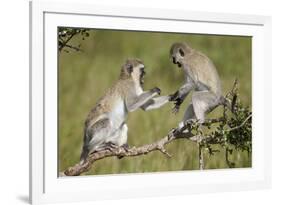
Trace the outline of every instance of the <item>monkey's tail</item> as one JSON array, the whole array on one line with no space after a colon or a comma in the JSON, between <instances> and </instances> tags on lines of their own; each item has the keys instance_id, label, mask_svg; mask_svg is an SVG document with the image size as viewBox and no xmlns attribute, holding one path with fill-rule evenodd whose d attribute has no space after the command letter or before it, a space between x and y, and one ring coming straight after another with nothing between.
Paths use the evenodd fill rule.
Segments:
<instances>
[{"instance_id":1,"label":"monkey's tail","mask_svg":"<svg viewBox=\"0 0 281 205\"><path fill-rule=\"evenodd\" d=\"M80 165L84 164L87 158L89 153L89 149L87 147L83 146L83 148L80 158L80 164L79 162Z\"/></svg>"}]
</instances>

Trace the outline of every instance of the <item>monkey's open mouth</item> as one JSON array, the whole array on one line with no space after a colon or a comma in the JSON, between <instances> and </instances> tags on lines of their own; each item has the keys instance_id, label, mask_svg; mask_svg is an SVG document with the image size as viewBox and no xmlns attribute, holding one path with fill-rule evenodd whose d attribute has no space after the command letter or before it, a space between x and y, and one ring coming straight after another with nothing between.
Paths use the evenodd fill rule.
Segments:
<instances>
[{"instance_id":1,"label":"monkey's open mouth","mask_svg":"<svg viewBox=\"0 0 281 205\"><path fill-rule=\"evenodd\" d=\"M173 63L176 64L179 68L183 65L179 62L174 61Z\"/></svg>"},{"instance_id":2,"label":"monkey's open mouth","mask_svg":"<svg viewBox=\"0 0 281 205\"><path fill-rule=\"evenodd\" d=\"M178 65L179 68L183 65L174 58L173 59L173 63Z\"/></svg>"},{"instance_id":3,"label":"monkey's open mouth","mask_svg":"<svg viewBox=\"0 0 281 205\"><path fill-rule=\"evenodd\" d=\"M144 79L142 77L140 80L140 84L143 85L144 83Z\"/></svg>"},{"instance_id":4,"label":"monkey's open mouth","mask_svg":"<svg viewBox=\"0 0 281 205\"><path fill-rule=\"evenodd\" d=\"M143 71L140 76L140 84L143 85L144 83L144 78L145 72Z\"/></svg>"},{"instance_id":5,"label":"monkey's open mouth","mask_svg":"<svg viewBox=\"0 0 281 205\"><path fill-rule=\"evenodd\" d=\"M174 64L177 64L179 68L183 65L181 63L177 61L175 57L172 58L174 59L172 59Z\"/></svg>"}]
</instances>

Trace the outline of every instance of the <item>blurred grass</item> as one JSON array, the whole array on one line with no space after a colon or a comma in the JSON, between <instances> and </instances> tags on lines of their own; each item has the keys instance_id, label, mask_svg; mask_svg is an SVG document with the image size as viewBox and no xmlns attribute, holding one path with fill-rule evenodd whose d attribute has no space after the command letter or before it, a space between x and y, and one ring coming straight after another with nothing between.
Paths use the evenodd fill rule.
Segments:
<instances>
[{"instance_id":1,"label":"blurred grass","mask_svg":"<svg viewBox=\"0 0 281 205\"><path fill-rule=\"evenodd\" d=\"M84 121L88 113L97 101L119 76L120 68L127 58L136 57L142 60L146 67L145 90L157 86L162 90L161 95L172 94L183 82L183 76L181 71L169 61L169 48L176 41L188 42L192 47L205 53L215 64L222 81L222 85L224 93L230 90L235 79L238 78L240 83L239 92L242 102L246 105L251 106L251 37L202 35L138 32L132 32L101 30L92 30L89 37L83 41L78 36L69 43L77 44L81 43L82 52L61 52L59 58L59 169L63 170L79 161L82 143ZM198 150L196 144L183 140L179 140L167 146L168 152L174 155L170 160L160 152L154 152L144 156L119 159L114 157L101 160L96 162L91 170L85 174L107 174L141 172L171 171L180 170L191 170L198 169ZM129 130L128 135L128 142L130 146L137 146L153 142L166 135L171 128L176 126L183 116L184 110L189 102L188 98L177 115L171 113L172 104L168 104L159 109L146 112L140 110L129 114L128 123ZM205 165L206 169L227 168L223 150L210 158L206 151L205 158ZM236 152L231 155L230 159L236 163L236 167L251 167L251 157L245 152ZM221 108L218 108L207 117L217 117L221 112Z\"/></svg>"}]
</instances>

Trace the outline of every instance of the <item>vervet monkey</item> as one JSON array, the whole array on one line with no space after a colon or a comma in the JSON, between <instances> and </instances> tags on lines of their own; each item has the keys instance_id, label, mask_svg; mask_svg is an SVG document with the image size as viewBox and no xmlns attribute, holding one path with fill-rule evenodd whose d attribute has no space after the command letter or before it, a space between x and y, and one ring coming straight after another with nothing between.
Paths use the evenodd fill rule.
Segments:
<instances>
[{"instance_id":1,"label":"vervet monkey","mask_svg":"<svg viewBox=\"0 0 281 205\"><path fill-rule=\"evenodd\" d=\"M182 68L184 72L185 79L185 83L171 96L171 100L175 102L175 107L172 109L175 113L179 111L180 106L189 93L190 91L194 90L191 101L185 112L182 122L180 122L179 127L173 131L178 131L183 127L185 122L190 119L194 119L199 121L199 123L203 123L205 119L205 114L211 111L216 107L223 104L229 106L227 101L222 95L221 86L221 82L218 74L216 68L212 62L207 56L200 52L192 48L186 43L175 43L171 46L170 53L170 57L173 63L178 65L178 67Z\"/></svg>"},{"instance_id":2,"label":"vervet monkey","mask_svg":"<svg viewBox=\"0 0 281 205\"><path fill-rule=\"evenodd\" d=\"M139 108L146 110L155 109L160 107L168 102L170 97L166 96L154 97L160 94L160 89L156 87L148 91L143 91L144 77L145 74L144 65L139 59L130 59L122 66L119 79L112 87L108 89L104 96L97 102L95 106L90 112L85 122L84 133L84 142L80 160L80 164L83 164L85 160L90 153L118 146L122 146L126 149L128 148L127 141L127 136L128 128L126 122L128 112L132 112Z\"/></svg>"}]
</instances>

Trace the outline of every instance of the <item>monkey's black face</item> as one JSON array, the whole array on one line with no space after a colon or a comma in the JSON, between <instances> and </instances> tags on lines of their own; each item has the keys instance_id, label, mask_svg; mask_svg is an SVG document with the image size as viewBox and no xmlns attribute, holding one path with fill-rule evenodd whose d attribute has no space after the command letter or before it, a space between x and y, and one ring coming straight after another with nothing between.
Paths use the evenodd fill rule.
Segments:
<instances>
[{"instance_id":1,"label":"monkey's black face","mask_svg":"<svg viewBox=\"0 0 281 205\"><path fill-rule=\"evenodd\" d=\"M183 65L184 57L185 57L185 53L184 48L180 47L177 44L176 46L172 46L172 48L170 52L170 56L173 58L171 59L174 64L176 64L180 69Z\"/></svg>"},{"instance_id":2,"label":"monkey's black face","mask_svg":"<svg viewBox=\"0 0 281 205\"><path fill-rule=\"evenodd\" d=\"M176 57L172 57L172 60L174 64L178 65L179 68L183 65L178 61Z\"/></svg>"}]
</instances>

